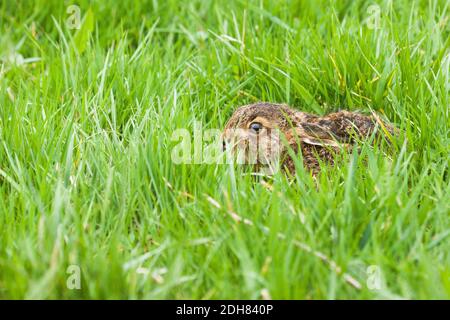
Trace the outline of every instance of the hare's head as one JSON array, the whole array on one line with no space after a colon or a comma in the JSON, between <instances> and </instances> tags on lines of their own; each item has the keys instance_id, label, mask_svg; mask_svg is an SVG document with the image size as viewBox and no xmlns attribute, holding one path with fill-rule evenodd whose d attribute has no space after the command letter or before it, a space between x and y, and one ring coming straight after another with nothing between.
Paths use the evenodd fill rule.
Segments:
<instances>
[{"instance_id":1,"label":"hare's head","mask_svg":"<svg viewBox=\"0 0 450 320\"><path fill-rule=\"evenodd\" d=\"M278 104L259 103L240 107L235 111L227 123L222 136L224 144L224 149L235 155L237 163L252 164L259 166L270 166L276 163L283 148L282 134L289 140L289 135L290 129L297 127L300 123L307 115L301 112L295 111L284 105Z\"/></svg>"}]
</instances>

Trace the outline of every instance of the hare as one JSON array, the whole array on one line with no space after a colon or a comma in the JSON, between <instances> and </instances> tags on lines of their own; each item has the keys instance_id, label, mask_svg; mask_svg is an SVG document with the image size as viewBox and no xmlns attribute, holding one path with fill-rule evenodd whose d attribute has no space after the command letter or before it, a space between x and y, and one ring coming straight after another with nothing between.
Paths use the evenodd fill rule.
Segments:
<instances>
[{"instance_id":1,"label":"hare","mask_svg":"<svg viewBox=\"0 0 450 320\"><path fill-rule=\"evenodd\" d=\"M283 104L260 103L239 107L233 114L226 124L222 135L224 150L228 149L234 154L239 153L244 163L254 163L256 170L272 164L274 160L281 162L282 167L291 174L295 174L295 162L292 156L297 154L301 151L304 167L314 175L320 172L320 163L325 162L332 165L338 152L350 152L357 141L366 138L374 134L378 136L383 133L394 134L395 129L390 125L382 122L376 114L369 116L347 111L341 111L322 116L318 116L295 110Z\"/></svg>"}]
</instances>

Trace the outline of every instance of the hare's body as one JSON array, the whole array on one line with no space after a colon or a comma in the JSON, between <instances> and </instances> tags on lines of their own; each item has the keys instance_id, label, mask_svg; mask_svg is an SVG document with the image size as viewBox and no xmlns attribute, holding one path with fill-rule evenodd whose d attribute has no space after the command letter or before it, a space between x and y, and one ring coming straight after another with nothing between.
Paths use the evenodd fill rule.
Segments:
<instances>
[{"instance_id":1,"label":"hare's body","mask_svg":"<svg viewBox=\"0 0 450 320\"><path fill-rule=\"evenodd\" d=\"M242 140L254 139L259 146L269 138L265 138L276 130L282 134L283 138L276 140L277 147L280 151L283 167L291 173L295 173L295 160L291 154L302 153L304 166L315 174L320 170L320 162L322 161L333 164L336 153L350 150L355 140L366 138L376 131L378 127L383 127L385 131L392 133L394 128L382 122L375 115L369 116L346 111L335 112L322 117L294 110L285 105L265 103L259 103L241 107L236 110L225 126L224 139L229 142L232 138L236 140L235 148L239 150L245 145L248 152L248 144L241 144ZM268 149L273 151L274 147Z\"/></svg>"}]
</instances>

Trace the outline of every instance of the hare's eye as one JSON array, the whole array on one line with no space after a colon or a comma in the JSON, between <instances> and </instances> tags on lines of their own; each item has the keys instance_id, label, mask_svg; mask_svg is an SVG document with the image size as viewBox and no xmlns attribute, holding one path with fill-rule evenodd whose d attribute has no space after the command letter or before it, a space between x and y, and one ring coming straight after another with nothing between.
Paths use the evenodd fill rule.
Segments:
<instances>
[{"instance_id":1,"label":"hare's eye","mask_svg":"<svg viewBox=\"0 0 450 320\"><path fill-rule=\"evenodd\" d=\"M257 122L254 122L250 124L250 129L256 133L260 133L259 132L263 127L261 123Z\"/></svg>"}]
</instances>

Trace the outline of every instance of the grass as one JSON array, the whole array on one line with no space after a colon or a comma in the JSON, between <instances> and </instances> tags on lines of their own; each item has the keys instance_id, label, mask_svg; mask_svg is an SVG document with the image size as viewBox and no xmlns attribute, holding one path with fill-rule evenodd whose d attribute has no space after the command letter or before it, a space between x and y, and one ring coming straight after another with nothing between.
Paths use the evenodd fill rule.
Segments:
<instances>
[{"instance_id":1,"label":"grass","mask_svg":"<svg viewBox=\"0 0 450 320\"><path fill-rule=\"evenodd\" d=\"M122 1L120 2L76 0L84 20L79 30L67 28L69 1L49 0L24 1L5 0L0 2L0 298L164 299L168 298L221 299L237 298L310 299L353 299L400 298L411 299L450 298L450 186L449 181L450 17L448 1L377 1L380 15L379 24L372 28L373 1ZM361 153L348 156L336 168L326 168L316 182L302 169L292 181L280 173L264 183L254 181L237 166L176 164L171 161L172 133L177 127L192 130L194 121L201 121L205 128L221 128L237 106L258 101L285 102L301 110L321 114L341 109L378 112L400 128L402 135L394 141L392 153L383 146L364 146ZM80 266L81 290L72 290L67 287L71 265Z\"/></svg>"}]
</instances>

